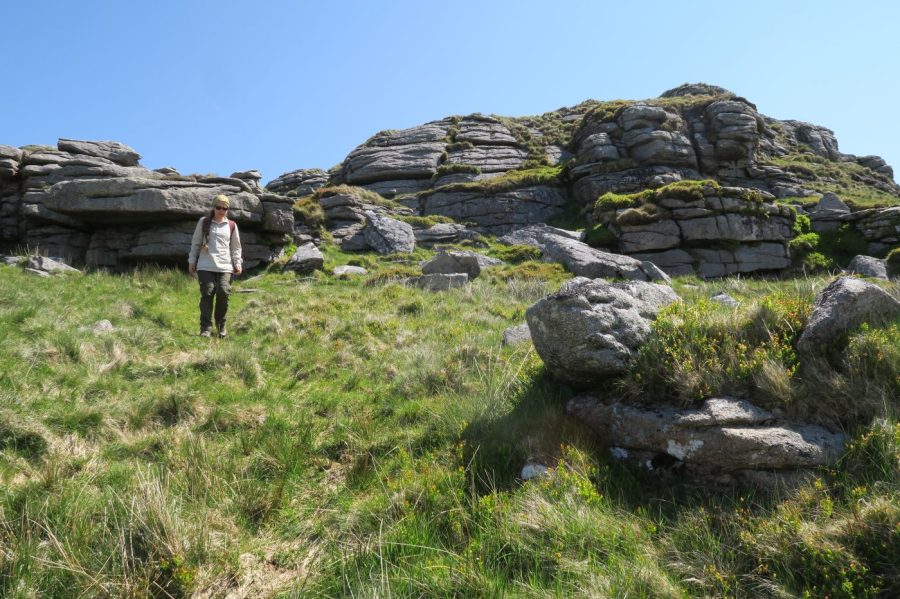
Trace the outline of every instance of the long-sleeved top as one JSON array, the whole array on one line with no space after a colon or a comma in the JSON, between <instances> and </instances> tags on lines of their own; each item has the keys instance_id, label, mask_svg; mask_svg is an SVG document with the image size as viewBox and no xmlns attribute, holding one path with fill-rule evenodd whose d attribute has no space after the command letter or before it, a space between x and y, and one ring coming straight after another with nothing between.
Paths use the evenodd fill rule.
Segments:
<instances>
[{"instance_id":1,"label":"long-sleeved top","mask_svg":"<svg viewBox=\"0 0 900 599\"><path fill-rule=\"evenodd\" d=\"M234 272L234 267L242 267L242 248L238 228L236 224L232 235L227 218L218 223L212 220L210 224L207 246L203 246L203 217L198 222L192 239L191 248L188 260L189 264L196 264L197 270L216 272Z\"/></svg>"}]
</instances>

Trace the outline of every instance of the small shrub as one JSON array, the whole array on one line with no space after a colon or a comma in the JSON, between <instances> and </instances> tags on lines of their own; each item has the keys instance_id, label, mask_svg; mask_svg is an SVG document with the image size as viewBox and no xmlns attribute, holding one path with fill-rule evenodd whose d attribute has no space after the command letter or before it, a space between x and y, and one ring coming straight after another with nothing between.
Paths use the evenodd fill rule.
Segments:
<instances>
[{"instance_id":1,"label":"small shrub","mask_svg":"<svg viewBox=\"0 0 900 599\"><path fill-rule=\"evenodd\" d=\"M48 446L46 439L40 434L21 424L14 418L7 413L1 413L0 418L0 450L11 450L29 459L35 459L46 453Z\"/></svg>"},{"instance_id":2,"label":"small shrub","mask_svg":"<svg viewBox=\"0 0 900 599\"><path fill-rule=\"evenodd\" d=\"M820 234L819 249L822 253L832 259L840 266L845 266L856 256L867 252L867 242L861 233L847 224L843 224L835 231L824 232Z\"/></svg>"},{"instance_id":3,"label":"small shrub","mask_svg":"<svg viewBox=\"0 0 900 599\"><path fill-rule=\"evenodd\" d=\"M397 219L410 225L417 228L428 228L441 223L451 224L455 222L452 218L446 216L440 215L417 216L413 215L402 215L397 217Z\"/></svg>"},{"instance_id":4,"label":"small shrub","mask_svg":"<svg viewBox=\"0 0 900 599\"><path fill-rule=\"evenodd\" d=\"M311 228L316 229L324 227L326 220L324 211L319 203L311 195L302 197L295 201L292 207L295 217L298 218Z\"/></svg>"},{"instance_id":5,"label":"small shrub","mask_svg":"<svg viewBox=\"0 0 900 599\"><path fill-rule=\"evenodd\" d=\"M618 241L616 235L606 226L602 224L597 224L586 230L585 242L592 247L615 247Z\"/></svg>"},{"instance_id":6,"label":"small shrub","mask_svg":"<svg viewBox=\"0 0 900 599\"><path fill-rule=\"evenodd\" d=\"M570 276L562 265L556 263L531 261L525 261L516 265L494 270L494 275L500 279L506 281L517 279L550 281L557 280Z\"/></svg>"},{"instance_id":7,"label":"small shrub","mask_svg":"<svg viewBox=\"0 0 900 599\"><path fill-rule=\"evenodd\" d=\"M886 257L886 266L890 277L900 277L900 247L891 250Z\"/></svg>"}]
</instances>

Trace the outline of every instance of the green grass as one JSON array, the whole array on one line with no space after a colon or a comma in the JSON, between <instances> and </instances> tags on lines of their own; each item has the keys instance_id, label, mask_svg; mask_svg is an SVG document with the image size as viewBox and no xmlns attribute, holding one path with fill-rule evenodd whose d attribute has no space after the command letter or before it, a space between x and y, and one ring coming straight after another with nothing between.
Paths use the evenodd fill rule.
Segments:
<instances>
[{"instance_id":1,"label":"green grass","mask_svg":"<svg viewBox=\"0 0 900 599\"><path fill-rule=\"evenodd\" d=\"M43 279L0 265L0 597L220 596L235 591L250 596L572 596L586 593L622 597L887 595L898 584L900 427L892 419L856 424L851 449L838 467L793 492L767 494L654 479L608 459L592 435L564 414L563 403L573 392L551 378L530 346L501 347L502 330L523 321L525 309L568 277L559 265L536 262L523 249L509 249L521 262L488 270L466 288L434 294L392 283L399 271L412 272L427 252L404 256L349 255L326 246L326 270L351 262L370 269L369 278L340 280L323 273L304 278L273 272L236 280L228 341L198 339L196 281L179 272L151 269L120 275L100 273ZM786 342L823 278L797 282L676 280L685 302L707 312L694 326L722 350L740 341L772 358L792 359ZM898 327L865 329L850 338L848 371L829 371L826 401L859 403L897 373ZM746 304L734 317L699 301L721 287ZM529 458L551 466L549 477L523 484L515 476ZM665 319L675 352L700 338L679 328L674 310ZM79 329L108 318L117 330L101 336ZM735 381L755 386L758 373L737 371ZM896 393L885 396L887 408L896 409ZM721 327L741 336L711 335Z\"/></svg>"}]
</instances>

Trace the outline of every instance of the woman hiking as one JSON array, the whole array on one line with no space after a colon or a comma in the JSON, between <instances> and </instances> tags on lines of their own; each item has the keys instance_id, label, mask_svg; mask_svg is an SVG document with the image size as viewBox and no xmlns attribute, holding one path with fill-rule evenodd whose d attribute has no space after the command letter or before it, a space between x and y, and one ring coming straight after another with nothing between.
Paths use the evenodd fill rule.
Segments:
<instances>
[{"instance_id":1,"label":"woman hiking","mask_svg":"<svg viewBox=\"0 0 900 599\"><path fill-rule=\"evenodd\" d=\"M189 257L189 271L198 275L200 291L200 337L211 337L212 321L214 315L218 338L226 338L226 319L232 274L240 275L242 271L242 254L240 238L236 223L226 217L231 202L226 195L218 195L214 198L212 212L200 219L193 235Z\"/></svg>"}]
</instances>

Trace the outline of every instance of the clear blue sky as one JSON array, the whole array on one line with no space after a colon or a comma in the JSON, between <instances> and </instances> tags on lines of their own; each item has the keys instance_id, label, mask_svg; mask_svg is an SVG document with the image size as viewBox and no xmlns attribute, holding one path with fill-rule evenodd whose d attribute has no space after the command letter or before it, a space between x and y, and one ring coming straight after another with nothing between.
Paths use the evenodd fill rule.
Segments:
<instances>
[{"instance_id":1,"label":"clear blue sky","mask_svg":"<svg viewBox=\"0 0 900 599\"><path fill-rule=\"evenodd\" d=\"M55 144L57 137L119 140L141 152L146 167L174 166L182 172L220 173L258 167L266 181L297 167L331 167L376 131L411 126L450 115L477 112L515 116L541 113L588 99L649 98L681 83L701 81L723 86L753 101L765 115L813 122L834 129L843 152L882 155L900 173L900 2L716 2L528 1L296 1L52 0L37 2L9 1L2 4L3 71L0 75L0 145Z\"/></svg>"}]
</instances>

